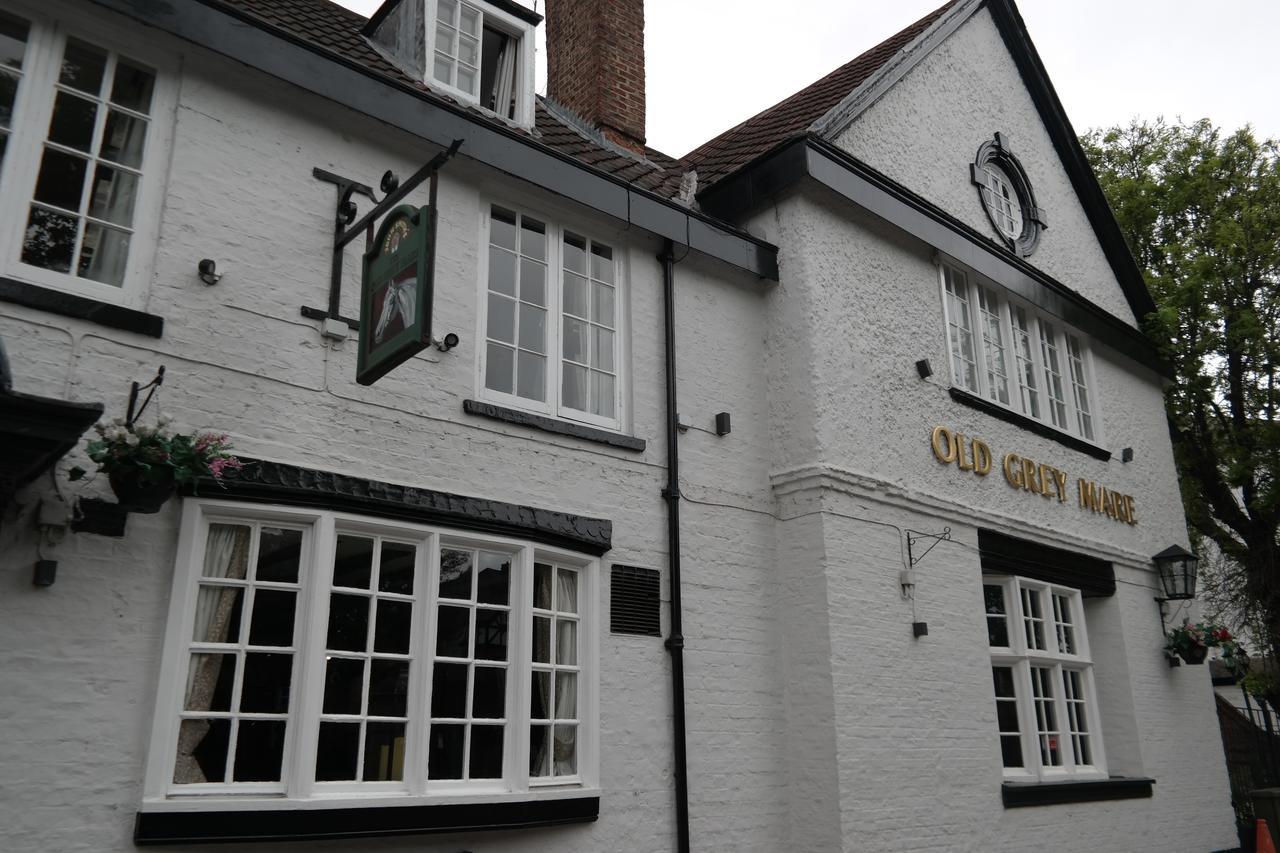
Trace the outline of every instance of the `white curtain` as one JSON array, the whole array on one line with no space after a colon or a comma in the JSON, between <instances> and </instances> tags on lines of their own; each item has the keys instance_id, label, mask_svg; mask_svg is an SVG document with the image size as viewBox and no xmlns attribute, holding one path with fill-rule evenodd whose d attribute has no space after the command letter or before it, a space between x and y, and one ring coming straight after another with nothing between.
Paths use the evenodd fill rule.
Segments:
<instances>
[{"instance_id":1,"label":"white curtain","mask_svg":"<svg viewBox=\"0 0 1280 853\"><path fill-rule=\"evenodd\" d=\"M504 38L497 64L494 97L494 111L509 119L514 119L515 108L514 99L514 89L516 73L515 68L516 50L512 50L512 39Z\"/></svg>"},{"instance_id":2,"label":"white curtain","mask_svg":"<svg viewBox=\"0 0 1280 853\"><path fill-rule=\"evenodd\" d=\"M246 577L250 538L250 527L216 524L210 526L202 574L204 578L242 579ZM197 642L225 643L240 588L202 585L198 592L193 636ZM213 695L223 665L229 656L222 654L194 654L190 663L184 709L191 711L206 711L211 709ZM184 720L179 735L174 780L179 783L193 783L209 781L193 755L211 728L207 720Z\"/></svg>"}]
</instances>

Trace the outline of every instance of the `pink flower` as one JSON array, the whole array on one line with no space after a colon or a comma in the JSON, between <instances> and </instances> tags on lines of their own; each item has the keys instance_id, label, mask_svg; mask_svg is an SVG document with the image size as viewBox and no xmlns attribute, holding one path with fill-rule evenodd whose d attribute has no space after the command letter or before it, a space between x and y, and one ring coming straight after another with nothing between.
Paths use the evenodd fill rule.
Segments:
<instances>
[{"instance_id":1,"label":"pink flower","mask_svg":"<svg viewBox=\"0 0 1280 853\"><path fill-rule=\"evenodd\" d=\"M209 463L210 471L211 475L216 479L220 479L226 470L239 470L244 466L236 457L228 457L226 458L216 458Z\"/></svg>"}]
</instances>

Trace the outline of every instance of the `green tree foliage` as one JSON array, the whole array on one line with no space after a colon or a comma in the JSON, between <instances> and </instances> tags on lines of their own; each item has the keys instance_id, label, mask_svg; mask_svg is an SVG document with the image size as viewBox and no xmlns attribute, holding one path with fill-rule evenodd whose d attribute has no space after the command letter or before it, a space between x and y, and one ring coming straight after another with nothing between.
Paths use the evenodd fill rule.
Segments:
<instances>
[{"instance_id":1,"label":"green tree foliage","mask_svg":"<svg viewBox=\"0 0 1280 853\"><path fill-rule=\"evenodd\" d=\"M1205 119L1191 124L1170 124L1157 120L1090 132L1081 140L1158 305L1157 312L1145 320L1147 329L1176 369L1177 381L1166 393L1167 410L1188 521L1197 532L1212 541L1237 569L1229 578L1247 612L1262 625L1266 651L1280 652L1280 568L1277 563L1277 530L1280 525L1280 393L1276 383L1280 364L1280 164L1276 140L1259 141L1248 127L1226 135Z\"/></svg>"}]
</instances>

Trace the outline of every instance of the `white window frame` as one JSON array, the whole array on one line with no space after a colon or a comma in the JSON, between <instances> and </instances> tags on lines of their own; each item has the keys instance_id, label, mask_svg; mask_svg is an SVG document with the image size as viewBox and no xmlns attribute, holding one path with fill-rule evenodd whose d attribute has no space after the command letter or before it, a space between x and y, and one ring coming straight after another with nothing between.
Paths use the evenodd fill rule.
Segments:
<instances>
[{"instance_id":1,"label":"white window frame","mask_svg":"<svg viewBox=\"0 0 1280 853\"><path fill-rule=\"evenodd\" d=\"M1009 646L989 646L991 667L1010 667L1013 673L1023 767L1003 767L1003 776L1007 781L1042 782L1108 778L1107 766L1082 595L1078 589L1013 575L983 575L983 586L997 586L1003 590ZM1046 765L1042 760L1032 682L1032 667L1049 669L1053 674L1053 701L1062 765ZM1091 764L1076 764L1065 690L1067 671L1079 672L1083 690ZM1045 649L1031 649L1026 639L1022 594L1023 589L1041 594ZM1055 595L1064 597L1068 603L1076 653L1061 651L1056 635L1053 605Z\"/></svg>"},{"instance_id":2,"label":"white window frame","mask_svg":"<svg viewBox=\"0 0 1280 853\"><path fill-rule=\"evenodd\" d=\"M486 23L514 39L517 47L516 78L514 85L515 115L510 118L481 106L478 96L435 78L434 71L436 36L439 0L426 0L425 32L424 82L430 87L441 91L488 114L521 127L530 128L534 126L535 29L532 24L480 0L457 0L479 10L481 34Z\"/></svg>"},{"instance_id":3,"label":"white window frame","mask_svg":"<svg viewBox=\"0 0 1280 853\"><path fill-rule=\"evenodd\" d=\"M111 20L94 18L90 27L81 19L70 27L22 2L7 5L5 10L31 23L21 81L14 106L13 130L0 172L0 270L10 277L42 287L136 309L143 308L154 267L164 189L170 167L178 83L178 58L139 39L137 33L128 31ZM56 93L57 70L68 36L136 61L153 69L156 73L141 173L134 210L134 219L124 279L119 287L79 277L74 269L65 274L22 262L22 245ZM93 181L91 168L85 182Z\"/></svg>"},{"instance_id":4,"label":"white window frame","mask_svg":"<svg viewBox=\"0 0 1280 853\"><path fill-rule=\"evenodd\" d=\"M518 539L344 513L229 501L188 499L184 503L142 804L147 811L217 810L226 808L276 810L322 803L325 807L423 805L439 802L509 802L582 796L599 790L599 562L593 557ZM280 524L305 529L295 629L295 656L280 782L174 784L172 780L200 575L210 523ZM324 687L329 600L332 593L332 556L338 533L373 534L419 545L410 651L412 661L408 691L409 735L402 782L316 782L316 749ZM427 751L424 743L430 717L430 697L439 593L439 558L441 546L484 549L512 554L503 772L501 779L467 780L427 780ZM550 779L530 779L528 754L532 660L531 627L535 560L572 568L578 572L578 731L577 774Z\"/></svg>"},{"instance_id":5,"label":"white window frame","mask_svg":"<svg viewBox=\"0 0 1280 853\"><path fill-rule=\"evenodd\" d=\"M629 290L627 254L621 235L599 235L596 229L583 228L563 217L546 215L519 202L496 197L482 199L479 251L477 301L476 398L495 404L620 433L626 429L629 367ZM487 349L489 251L491 227L491 211L495 205L523 216L527 215L545 224L547 240L547 373L545 380L546 400L539 401L490 389L485 384ZM564 279L563 244L566 231L612 249L615 268L615 287L614 418L609 418L566 406L561 402L563 374L563 289Z\"/></svg>"},{"instance_id":6,"label":"white window frame","mask_svg":"<svg viewBox=\"0 0 1280 853\"><path fill-rule=\"evenodd\" d=\"M991 403L1097 446L1103 445L1102 421L1098 404L1098 391L1088 337L1054 317L957 264L941 259L937 262L947 360L954 387L972 393ZM947 290L947 275L958 277L965 284L969 327L972 331L976 383L971 384L956 370L953 331L960 318L953 316L953 301ZM1004 354L1004 369L1008 401L1002 401L992 387L984 337L983 317L978 294L979 288L996 305ZM1011 321L1010 309L1020 309L1026 315L1031 345L1031 361L1039 412L1035 413L1024 402L1022 376L1019 366L1018 330ZM1052 343L1057 352L1063 392L1064 424L1056 424L1049 393L1043 334L1045 323L1053 330ZM1070 360L1069 337L1078 344L1089 407L1087 413L1093 435L1084 432Z\"/></svg>"}]
</instances>

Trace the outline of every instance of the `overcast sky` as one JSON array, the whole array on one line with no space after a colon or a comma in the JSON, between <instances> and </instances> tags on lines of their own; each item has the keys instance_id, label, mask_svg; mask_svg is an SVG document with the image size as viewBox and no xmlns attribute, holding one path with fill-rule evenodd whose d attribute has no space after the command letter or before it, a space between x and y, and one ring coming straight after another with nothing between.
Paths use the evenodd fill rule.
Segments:
<instances>
[{"instance_id":1,"label":"overcast sky","mask_svg":"<svg viewBox=\"0 0 1280 853\"><path fill-rule=\"evenodd\" d=\"M1260 136L1280 137L1280 2L1271 0L1019 0L1021 13L1076 130L1127 122L1131 117L1208 118L1231 130L1249 122ZM939 0L792 0L782 4L757 0L646 0L648 144L676 157L798 90L941 5ZM338 0L343 5L368 16L380 0ZM538 92L545 92L544 44L539 39ZM538 11L545 13L545 0L536 0ZM533 7L535 0L518 0Z\"/></svg>"}]
</instances>

